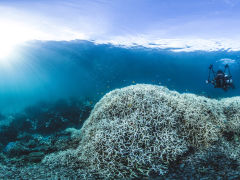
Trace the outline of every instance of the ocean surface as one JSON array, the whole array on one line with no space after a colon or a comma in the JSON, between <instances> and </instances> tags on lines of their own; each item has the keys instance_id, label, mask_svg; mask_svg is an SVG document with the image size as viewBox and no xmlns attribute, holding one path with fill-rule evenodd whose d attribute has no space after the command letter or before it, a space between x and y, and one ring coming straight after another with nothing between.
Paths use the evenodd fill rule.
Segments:
<instances>
[{"instance_id":1,"label":"ocean surface","mask_svg":"<svg viewBox=\"0 0 240 180\"><path fill-rule=\"evenodd\" d=\"M76 41L35 41L26 43L15 50L10 57L2 60L0 68L0 108L3 113L8 113L20 111L25 107L40 101L55 101L61 98L77 97L88 100L92 102L96 102L106 93L114 89L138 83L154 84L165 86L170 89L180 92L188 92L212 98L230 97L240 95L240 90L238 86L240 83L240 52L216 51L211 51L175 52L171 49L148 48L140 46L128 47L120 46L116 46L109 44L98 44L88 41L74 40ZM209 65L213 64L214 70L223 69L226 63L229 64L234 83L236 88L225 93L222 89L217 89L205 82L208 77Z\"/></svg>"},{"instance_id":2,"label":"ocean surface","mask_svg":"<svg viewBox=\"0 0 240 180\"><path fill-rule=\"evenodd\" d=\"M70 149L81 149L82 136L87 136L87 130L80 136L78 131L91 114L95 104L106 94L113 90L131 85L146 84L162 86L179 93L192 93L200 96L204 100L198 102L206 103L208 111L203 108L204 117L199 110L199 119L192 109L193 117L186 115L186 121L193 124L186 127L198 132L192 135L200 139L201 130L197 131L200 126L207 131L213 127L215 132L203 133L205 138L215 133L217 137L211 142L209 148L192 147L188 144L181 155L167 165L168 171L165 177L161 175L167 172L163 171L156 175L150 173L152 177L173 179L186 178L220 178L239 177L239 163L236 157L240 157L239 144L240 135L238 121L240 117L236 103L229 103L229 110L226 104L220 106L225 110L215 116L215 112L218 108L211 99L220 99L230 97L240 96L240 52L224 50L210 51L193 51L187 52L177 48L153 48L135 45L131 46L115 45L109 43L101 44L93 41L76 40L72 41L31 41L18 46L8 57L0 59L0 178L7 179L46 179L67 178L71 179L82 178L82 171L78 172L64 165L54 166L55 161L60 163L58 154L48 158L49 154ZM205 84L208 77L210 64L212 64L215 71L224 69L224 65L228 64L230 69L235 88L226 91L222 89L214 88L212 84ZM89 178L95 179L105 176L100 174L90 172ZM137 167L135 178L146 178L146 172L143 176ZM226 120L220 119L225 116L233 119L226 125ZM132 109L135 105L130 103L125 107ZM63 159L72 156L63 156L61 163L65 163ZM75 167L78 163L72 164L78 171L82 168ZM159 172L158 167L153 167L154 171ZM116 174L116 177L130 177ZM200 103L196 108L205 106ZM168 117L161 116L161 118L168 120ZM185 122L183 117L178 122ZM208 118L209 122L204 120L205 116ZM195 123L200 123L195 128ZM204 166L206 170L200 170ZM225 152L228 147L229 153ZM148 147L144 145L143 150ZM172 108L168 103L167 107ZM169 92L165 90L163 94ZM222 128L220 132L217 128ZM89 121L96 116L91 117ZM138 87L146 87L142 85Z\"/></svg>"}]
</instances>

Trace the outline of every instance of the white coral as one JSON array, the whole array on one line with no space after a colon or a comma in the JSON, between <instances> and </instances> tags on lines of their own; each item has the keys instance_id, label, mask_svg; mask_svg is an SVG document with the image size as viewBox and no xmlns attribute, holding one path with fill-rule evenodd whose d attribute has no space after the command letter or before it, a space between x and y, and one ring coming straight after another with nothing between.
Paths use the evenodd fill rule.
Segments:
<instances>
[{"instance_id":1,"label":"white coral","mask_svg":"<svg viewBox=\"0 0 240 180\"><path fill-rule=\"evenodd\" d=\"M170 162L174 161L185 152L187 151L190 146L197 148L203 148L207 147L219 139L226 128L237 131L239 127L240 110L237 109L240 99L237 103L233 100L227 99L219 101L206 98L190 94L180 94L174 91L170 91L164 87L151 85L139 84L112 91L104 96L95 106L90 116L84 124L81 130L81 140L77 149L56 155L54 161L54 155L45 158L44 163L49 164L62 157L68 164L70 155L75 157L75 161L84 162L91 173L95 173L102 177L109 178L129 178L149 176L152 173L162 174L166 173ZM225 113L228 108L232 109L232 112ZM62 165L64 160L60 160Z\"/></svg>"}]
</instances>

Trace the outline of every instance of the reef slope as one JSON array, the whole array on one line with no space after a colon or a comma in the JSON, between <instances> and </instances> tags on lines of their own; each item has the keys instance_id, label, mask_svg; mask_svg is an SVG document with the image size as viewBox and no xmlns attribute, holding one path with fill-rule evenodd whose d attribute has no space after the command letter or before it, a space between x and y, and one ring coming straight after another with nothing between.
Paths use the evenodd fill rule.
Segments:
<instances>
[{"instance_id":1,"label":"reef slope","mask_svg":"<svg viewBox=\"0 0 240 180\"><path fill-rule=\"evenodd\" d=\"M8 156L0 152L0 179L132 179L136 178L143 179L199 179L203 178L212 179L239 179L240 173L240 97L217 100L190 94L181 94L175 91L171 91L164 87L144 84L137 84L109 92L96 104L81 129L69 128L59 132L53 132L52 136L26 134L21 136L18 143L10 142L4 149L8 152L13 152L19 156ZM27 153L26 147L31 147L37 143L42 150L25 155L21 152ZM51 118L56 124L58 119ZM69 123L73 120L69 116ZM43 123L49 122L46 118ZM66 123L63 127L69 127Z\"/></svg>"},{"instance_id":2,"label":"reef slope","mask_svg":"<svg viewBox=\"0 0 240 180\"><path fill-rule=\"evenodd\" d=\"M109 92L96 104L90 116L86 121L78 134L79 142L78 148L60 152L49 155L44 158L43 163L52 170L65 167L73 169L84 177L101 178L132 178L163 177L169 175L173 167L178 165L179 163L193 164L205 156L207 151L216 146L219 147L218 152L227 159L236 163L236 173L239 169L240 148L239 150L240 98L230 98L219 100L210 99L191 94L180 94L174 91L171 91L164 87L152 85L138 84ZM229 139L229 133L232 138Z\"/></svg>"}]
</instances>

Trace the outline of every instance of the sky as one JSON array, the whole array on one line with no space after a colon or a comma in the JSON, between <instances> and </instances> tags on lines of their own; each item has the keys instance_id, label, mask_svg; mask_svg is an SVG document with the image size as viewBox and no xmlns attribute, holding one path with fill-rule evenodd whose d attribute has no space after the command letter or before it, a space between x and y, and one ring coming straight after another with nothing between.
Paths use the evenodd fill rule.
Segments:
<instances>
[{"instance_id":1,"label":"sky","mask_svg":"<svg viewBox=\"0 0 240 180\"><path fill-rule=\"evenodd\" d=\"M240 0L145 0L52 0L0 0L0 39L4 42L9 41L10 46L15 43L27 40L71 40L76 39L99 40L109 40L125 38L126 39L148 39L153 42L156 39L231 39L233 40L240 39Z\"/></svg>"}]
</instances>

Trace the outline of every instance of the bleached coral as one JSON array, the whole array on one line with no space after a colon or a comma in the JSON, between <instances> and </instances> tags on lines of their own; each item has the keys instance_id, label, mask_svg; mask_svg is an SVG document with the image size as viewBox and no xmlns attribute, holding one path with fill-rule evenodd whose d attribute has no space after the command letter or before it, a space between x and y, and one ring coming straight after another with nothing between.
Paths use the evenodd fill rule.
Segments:
<instances>
[{"instance_id":1,"label":"bleached coral","mask_svg":"<svg viewBox=\"0 0 240 180\"><path fill-rule=\"evenodd\" d=\"M222 100L221 101L223 108L224 114L226 115L227 119L227 121L225 123L227 127L226 130L231 131L233 131L237 133L240 133L240 97L234 97L232 98L226 98Z\"/></svg>"},{"instance_id":2,"label":"bleached coral","mask_svg":"<svg viewBox=\"0 0 240 180\"><path fill-rule=\"evenodd\" d=\"M92 114L82 128L83 138L81 145L82 156L86 158L83 162L91 160L91 167L104 176L108 175L111 176L115 175L122 178L131 177L137 177L140 175L148 175L152 172L165 174L168 162L176 160L176 158L187 150L188 143L183 138L179 137L176 126L177 122L175 116L174 109L171 109L167 103L171 103L169 92L166 88L159 87L162 90L156 91L158 87L143 85L139 85L113 91L107 94L95 107Z\"/></svg>"},{"instance_id":3,"label":"bleached coral","mask_svg":"<svg viewBox=\"0 0 240 180\"><path fill-rule=\"evenodd\" d=\"M160 86L140 84L115 90L107 94L96 104L89 118L86 121L78 135L81 136L78 148L62 152L45 157L44 162L46 165L54 166L60 161L62 166L72 166L76 168L85 168L88 172L104 178L123 178L146 177L156 174L162 175L167 172L169 164L189 150L190 147L199 149L209 147L214 142L218 141L221 137L226 128L236 130L240 123L237 123L237 119L239 119L238 113L240 113L240 110L237 110L237 104L227 99L226 100L218 101L190 94L180 94L174 91L170 91L168 89ZM233 111L226 113L226 109L229 105ZM239 111L236 116L235 111Z\"/></svg>"}]
</instances>

